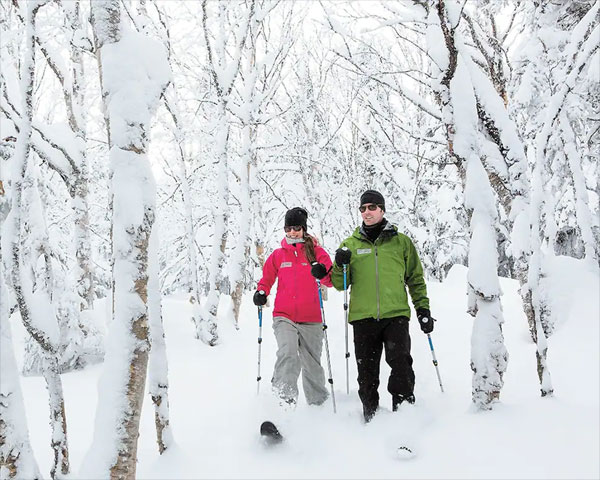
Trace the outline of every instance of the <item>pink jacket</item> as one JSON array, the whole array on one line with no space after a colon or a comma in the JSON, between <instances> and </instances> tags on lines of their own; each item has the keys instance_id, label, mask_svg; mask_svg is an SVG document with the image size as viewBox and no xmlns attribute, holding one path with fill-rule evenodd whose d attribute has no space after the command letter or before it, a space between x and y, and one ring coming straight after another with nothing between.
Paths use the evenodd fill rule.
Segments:
<instances>
[{"instance_id":1,"label":"pink jacket","mask_svg":"<svg viewBox=\"0 0 600 480\"><path fill-rule=\"evenodd\" d=\"M281 248L276 249L268 258L263 268L263 277L258 283L257 290L263 290L268 295L276 279L278 284L273 313L273 317L281 316L298 323L307 322L322 322L319 299L316 281L310 272L311 268L306 257L303 242L293 245L287 244L285 237L281 243ZM317 244L315 239L315 253L317 262L322 263L329 270L332 264L330 257L324 249ZM332 287L330 273L320 281L324 286Z\"/></svg>"}]
</instances>

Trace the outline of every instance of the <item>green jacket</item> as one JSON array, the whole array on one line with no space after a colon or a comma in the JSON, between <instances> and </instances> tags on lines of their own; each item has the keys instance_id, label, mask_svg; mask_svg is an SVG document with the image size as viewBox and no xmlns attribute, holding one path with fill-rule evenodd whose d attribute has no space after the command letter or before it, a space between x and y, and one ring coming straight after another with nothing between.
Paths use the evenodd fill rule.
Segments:
<instances>
[{"instance_id":1,"label":"green jacket","mask_svg":"<svg viewBox=\"0 0 600 480\"><path fill-rule=\"evenodd\" d=\"M366 318L375 318L379 319L400 316L410 317L410 311L406 289L407 286L415 309L422 308L429 309L429 302L421 263L417 252L412 242L406 235L399 233L396 226L387 223L373 244L359 226L352 235L343 241L339 247L347 247L352 253L347 273L347 285L351 286L349 312L349 322ZM334 263L331 277L333 285L337 290L344 290L343 268Z\"/></svg>"}]
</instances>

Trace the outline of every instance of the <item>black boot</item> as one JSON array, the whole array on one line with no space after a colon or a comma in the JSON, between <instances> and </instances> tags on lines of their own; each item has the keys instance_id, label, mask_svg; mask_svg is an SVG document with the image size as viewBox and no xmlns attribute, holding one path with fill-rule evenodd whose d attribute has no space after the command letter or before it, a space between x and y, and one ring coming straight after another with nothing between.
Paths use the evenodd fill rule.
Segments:
<instances>
[{"instance_id":1,"label":"black boot","mask_svg":"<svg viewBox=\"0 0 600 480\"><path fill-rule=\"evenodd\" d=\"M364 419L365 423L369 423L375 415L377 411L378 407L373 407L375 408L364 406L363 407L363 411Z\"/></svg>"},{"instance_id":2,"label":"black boot","mask_svg":"<svg viewBox=\"0 0 600 480\"><path fill-rule=\"evenodd\" d=\"M415 402L415 398L414 394L405 395L401 395L399 394L397 395L393 395L392 398L392 409L394 412L398 410L399 406L405 401L410 404L414 404Z\"/></svg>"}]
</instances>

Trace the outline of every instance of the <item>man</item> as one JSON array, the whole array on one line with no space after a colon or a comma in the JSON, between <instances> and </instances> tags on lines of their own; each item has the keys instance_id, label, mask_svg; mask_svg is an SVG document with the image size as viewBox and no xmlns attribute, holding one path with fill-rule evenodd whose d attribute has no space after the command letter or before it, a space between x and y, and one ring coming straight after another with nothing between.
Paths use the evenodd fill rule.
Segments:
<instances>
[{"instance_id":1,"label":"man","mask_svg":"<svg viewBox=\"0 0 600 480\"><path fill-rule=\"evenodd\" d=\"M347 265L347 284L352 286L350 294L349 321L354 330L354 342L358 373L359 395L362 403L365 422L370 422L379 407L378 391L381 355L384 347L386 361L391 368L388 389L392 396L392 410L396 411L402 402L415 403L414 388L415 379L410 352L409 320L410 316L406 286L410 293L422 331L427 334L433 330L434 319L430 316L429 303L421 262L412 241L384 218L385 202L382 194L374 190L367 190L360 197L360 210L363 222L340 246L335 255L335 262L332 272L332 283L336 289L343 290L343 264Z\"/></svg>"}]
</instances>

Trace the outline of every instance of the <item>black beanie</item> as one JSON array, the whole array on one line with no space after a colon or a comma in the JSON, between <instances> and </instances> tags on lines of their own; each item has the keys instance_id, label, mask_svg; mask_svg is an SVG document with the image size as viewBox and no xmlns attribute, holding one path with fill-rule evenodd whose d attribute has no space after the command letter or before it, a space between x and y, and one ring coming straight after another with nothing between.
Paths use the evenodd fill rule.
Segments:
<instances>
[{"instance_id":1,"label":"black beanie","mask_svg":"<svg viewBox=\"0 0 600 480\"><path fill-rule=\"evenodd\" d=\"M294 207L286 212L285 217L285 226L302 226L305 232L307 231L307 219L308 215L305 209L298 207Z\"/></svg>"},{"instance_id":2,"label":"black beanie","mask_svg":"<svg viewBox=\"0 0 600 480\"><path fill-rule=\"evenodd\" d=\"M367 190L360 196L360 205L368 204L370 203L380 205L383 211L385 211L385 202L384 198L380 192L373 190Z\"/></svg>"}]
</instances>

